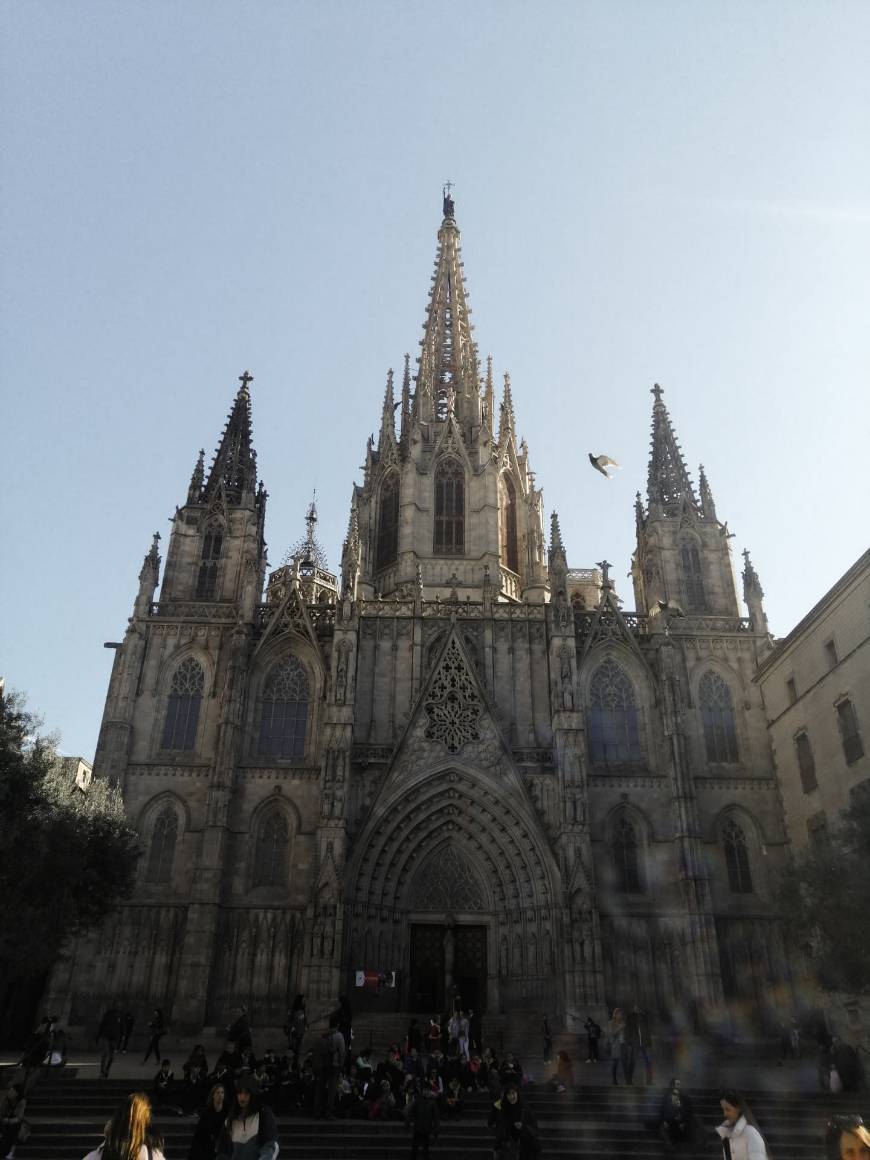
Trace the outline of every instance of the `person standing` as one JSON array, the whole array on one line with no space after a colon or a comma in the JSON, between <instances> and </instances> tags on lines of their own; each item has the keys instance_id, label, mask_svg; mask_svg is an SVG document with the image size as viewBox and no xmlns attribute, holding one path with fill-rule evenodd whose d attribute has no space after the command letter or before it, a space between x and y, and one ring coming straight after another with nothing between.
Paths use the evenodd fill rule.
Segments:
<instances>
[{"instance_id":1,"label":"person standing","mask_svg":"<svg viewBox=\"0 0 870 1160\"><path fill-rule=\"evenodd\" d=\"M103 1042L103 1047L100 1065L100 1076L107 1079L122 1032L122 1018L120 1010L113 1004L103 1014L96 1037L97 1042Z\"/></svg>"},{"instance_id":2,"label":"person standing","mask_svg":"<svg viewBox=\"0 0 870 1160\"><path fill-rule=\"evenodd\" d=\"M599 1062L599 1044L601 1036L601 1026L589 1016L583 1024L587 1037L587 1056L586 1063L590 1062L595 1063Z\"/></svg>"},{"instance_id":3,"label":"person standing","mask_svg":"<svg viewBox=\"0 0 870 1160\"><path fill-rule=\"evenodd\" d=\"M618 1072L621 1065L624 1079L628 1083L626 1072L626 1053L625 1018L621 1008L615 1007L608 1023L608 1034L610 1053L610 1058L612 1066L612 1084L618 1086Z\"/></svg>"},{"instance_id":4,"label":"person standing","mask_svg":"<svg viewBox=\"0 0 870 1160\"><path fill-rule=\"evenodd\" d=\"M531 1109L524 1104L516 1084L508 1083L501 1098L494 1103L489 1113L488 1126L495 1131L494 1158L502 1159L509 1155L515 1155L517 1160L533 1160L540 1155L541 1149L538 1133L537 1119Z\"/></svg>"},{"instance_id":5,"label":"person standing","mask_svg":"<svg viewBox=\"0 0 870 1160\"><path fill-rule=\"evenodd\" d=\"M338 1077L344 1063L345 1053L344 1039L338 1027L338 1016L333 1014L329 1021L329 1027L315 1043L313 1051L312 1066L315 1078L314 1101L313 1114L315 1119L325 1118L332 1119L334 1107Z\"/></svg>"},{"instance_id":6,"label":"person standing","mask_svg":"<svg viewBox=\"0 0 870 1160\"><path fill-rule=\"evenodd\" d=\"M149 1039L143 1063L147 1062L153 1051L155 1061L159 1064L161 1060L160 1041L167 1029L161 1008L155 1008L151 1019L148 1024L149 1032Z\"/></svg>"},{"instance_id":7,"label":"person standing","mask_svg":"<svg viewBox=\"0 0 870 1160\"><path fill-rule=\"evenodd\" d=\"M215 1160L217 1153L217 1144L227 1119L229 1111L226 1086L222 1083L217 1083L210 1089L205 1106L200 1110L197 1125L188 1155L188 1160Z\"/></svg>"},{"instance_id":8,"label":"person standing","mask_svg":"<svg viewBox=\"0 0 870 1160\"><path fill-rule=\"evenodd\" d=\"M469 1021L464 1011L460 1010L458 1016L458 1053L460 1057L464 1056L467 1059L470 1053L470 1028Z\"/></svg>"},{"instance_id":9,"label":"person standing","mask_svg":"<svg viewBox=\"0 0 870 1160\"><path fill-rule=\"evenodd\" d=\"M226 1029L226 1038L234 1042L240 1052L246 1049L252 1050L252 1034L248 1009L246 1005L241 1006L237 1019Z\"/></svg>"},{"instance_id":10,"label":"person standing","mask_svg":"<svg viewBox=\"0 0 870 1160\"><path fill-rule=\"evenodd\" d=\"M407 1121L412 1134L411 1160L416 1160L421 1151L423 1160L428 1160L431 1140L437 1139L439 1128L439 1116L438 1103L434 1093L429 1087L416 1085L413 1099L407 1110Z\"/></svg>"},{"instance_id":11,"label":"person standing","mask_svg":"<svg viewBox=\"0 0 870 1160\"><path fill-rule=\"evenodd\" d=\"M292 1066L294 1070L298 1070L301 1062L301 1052L307 1025L307 1020L304 995L298 993L294 999L292 1007L288 1017L288 1022L285 1030L287 1035L289 1048L293 1056Z\"/></svg>"},{"instance_id":12,"label":"person standing","mask_svg":"<svg viewBox=\"0 0 870 1160\"><path fill-rule=\"evenodd\" d=\"M87 1155L83 1160L164 1160L162 1137L152 1130L151 1115L151 1106L147 1096L141 1092L133 1092L128 1095L118 1107L106 1125L103 1143Z\"/></svg>"},{"instance_id":13,"label":"person standing","mask_svg":"<svg viewBox=\"0 0 870 1160\"><path fill-rule=\"evenodd\" d=\"M641 1056L645 1062L646 1082L647 1086L652 1083L653 1073L650 1051L651 1045L651 1038L648 1019L646 1014L636 1002L626 1021L626 1035L627 1057L626 1079L629 1084L633 1083L633 1076L637 1057Z\"/></svg>"},{"instance_id":14,"label":"person standing","mask_svg":"<svg viewBox=\"0 0 870 1160\"><path fill-rule=\"evenodd\" d=\"M121 1025L121 1037L118 1047L119 1053L126 1054L129 1044L130 1037L135 1023L135 1016L128 1008L122 1016Z\"/></svg>"},{"instance_id":15,"label":"person standing","mask_svg":"<svg viewBox=\"0 0 870 1160\"><path fill-rule=\"evenodd\" d=\"M256 1082L251 1076L243 1076L236 1083L235 1105L218 1138L217 1157L221 1160L275 1160L279 1152L277 1122L272 1109L262 1103Z\"/></svg>"},{"instance_id":16,"label":"person standing","mask_svg":"<svg viewBox=\"0 0 870 1160\"><path fill-rule=\"evenodd\" d=\"M768 1155L764 1141L755 1124L750 1122L752 1118L750 1110L742 1096L733 1089L726 1089L720 1095L720 1105L724 1118L723 1123L715 1129L722 1141L722 1153L725 1160L768 1160Z\"/></svg>"}]
</instances>

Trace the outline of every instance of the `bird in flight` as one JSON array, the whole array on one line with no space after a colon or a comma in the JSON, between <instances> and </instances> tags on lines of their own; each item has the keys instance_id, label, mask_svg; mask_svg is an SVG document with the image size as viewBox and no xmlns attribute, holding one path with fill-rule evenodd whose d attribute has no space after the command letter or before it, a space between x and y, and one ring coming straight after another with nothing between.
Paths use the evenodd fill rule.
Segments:
<instances>
[{"instance_id":1,"label":"bird in flight","mask_svg":"<svg viewBox=\"0 0 870 1160\"><path fill-rule=\"evenodd\" d=\"M613 477L606 471L607 467L616 468L621 467L615 460L604 454L596 456L589 452L588 457L591 465L608 479Z\"/></svg>"}]
</instances>

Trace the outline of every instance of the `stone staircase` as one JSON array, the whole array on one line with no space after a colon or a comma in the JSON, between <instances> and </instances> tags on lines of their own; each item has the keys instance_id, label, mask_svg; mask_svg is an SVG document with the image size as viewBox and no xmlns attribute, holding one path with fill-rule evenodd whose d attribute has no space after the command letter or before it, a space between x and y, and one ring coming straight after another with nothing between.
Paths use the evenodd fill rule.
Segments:
<instances>
[{"instance_id":1,"label":"stone staircase","mask_svg":"<svg viewBox=\"0 0 870 1160\"><path fill-rule=\"evenodd\" d=\"M665 1155L661 1141L642 1125L655 1114L661 1094L658 1088L611 1086L599 1081L558 1095L536 1085L523 1094L539 1119L544 1159L582 1157L612 1160L641 1160ZM31 1095L27 1112L34 1129L28 1143L19 1145L15 1160L79 1160L100 1141L103 1124L123 1097L141 1085L128 1079L103 1080L64 1074L43 1080ZM313 1121L309 1115L298 1113L278 1116L283 1155L302 1160L404 1160L409 1150L409 1136L401 1122ZM773 1154L779 1160L816 1160L821 1154L821 1134L825 1120L836 1111L869 1111L864 1097L764 1090L746 1093ZM432 1154L439 1160L492 1160L492 1137L485 1125L490 1101L483 1094L470 1096L462 1119L442 1122L442 1132ZM690 1089L703 1129L694 1145L679 1151L688 1160L705 1160L718 1153L713 1128L721 1119L715 1089ZM167 1160L185 1160L196 1121L192 1116L164 1117L155 1120L165 1137Z\"/></svg>"}]
</instances>

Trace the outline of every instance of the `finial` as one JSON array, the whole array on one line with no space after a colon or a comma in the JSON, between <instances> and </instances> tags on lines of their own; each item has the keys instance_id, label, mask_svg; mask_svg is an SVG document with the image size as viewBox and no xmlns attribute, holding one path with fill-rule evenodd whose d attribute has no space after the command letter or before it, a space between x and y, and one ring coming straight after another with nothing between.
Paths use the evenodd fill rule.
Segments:
<instances>
[{"instance_id":1,"label":"finial","mask_svg":"<svg viewBox=\"0 0 870 1160\"><path fill-rule=\"evenodd\" d=\"M656 382L650 392L655 396L655 405L663 405L662 402L663 388Z\"/></svg>"},{"instance_id":2,"label":"finial","mask_svg":"<svg viewBox=\"0 0 870 1160\"><path fill-rule=\"evenodd\" d=\"M241 376L239 376L239 380L242 384L241 390L248 394L248 384L253 381L253 377L248 370L245 370Z\"/></svg>"},{"instance_id":3,"label":"finial","mask_svg":"<svg viewBox=\"0 0 870 1160\"><path fill-rule=\"evenodd\" d=\"M564 546L562 540L558 513L554 510L551 515L551 551L559 550L563 550Z\"/></svg>"},{"instance_id":4,"label":"finial","mask_svg":"<svg viewBox=\"0 0 870 1160\"><path fill-rule=\"evenodd\" d=\"M452 195L453 183L448 180L444 185L442 190L443 198L443 215L445 219L454 219L455 215L455 203Z\"/></svg>"},{"instance_id":5,"label":"finial","mask_svg":"<svg viewBox=\"0 0 870 1160\"><path fill-rule=\"evenodd\" d=\"M157 530L153 535L152 543L148 554L146 558L152 562L156 563L159 558L159 549L158 547L161 536Z\"/></svg>"},{"instance_id":6,"label":"finial","mask_svg":"<svg viewBox=\"0 0 870 1160\"><path fill-rule=\"evenodd\" d=\"M602 561L595 564L600 569L602 574L602 588L608 588L613 587L609 577L609 570L612 565L605 559Z\"/></svg>"}]
</instances>

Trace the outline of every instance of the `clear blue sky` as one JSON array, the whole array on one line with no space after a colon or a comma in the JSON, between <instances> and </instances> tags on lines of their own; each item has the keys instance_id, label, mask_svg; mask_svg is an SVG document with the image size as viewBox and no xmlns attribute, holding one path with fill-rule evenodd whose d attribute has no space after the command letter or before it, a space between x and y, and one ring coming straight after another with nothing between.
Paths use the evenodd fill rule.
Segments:
<instances>
[{"instance_id":1,"label":"clear blue sky","mask_svg":"<svg viewBox=\"0 0 870 1160\"><path fill-rule=\"evenodd\" d=\"M93 755L112 657L101 642L122 639L148 542L183 500L198 447L213 451L241 371L251 367L258 464L270 493L267 532L273 565L299 535L312 486L319 492L321 539L337 569L350 496L369 432L377 429L386 369L417 353L445 179L452 178L480 350L511 371L516 411L548 509L558 508L572 567L608 558L629 606L634 490L645 489L652 383L659 380L693 474L703 461L736 555L748 545L766 591L771 629L784 635L868 545L868 369L870 365L870 4L859 2L401 3L7 0L0 9L0 345L4 458L0 670L61 733L64 751ZM587 466L587 451L608 452L625 466L610 485Z\"/></svg>"}]
</instances>

